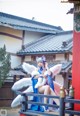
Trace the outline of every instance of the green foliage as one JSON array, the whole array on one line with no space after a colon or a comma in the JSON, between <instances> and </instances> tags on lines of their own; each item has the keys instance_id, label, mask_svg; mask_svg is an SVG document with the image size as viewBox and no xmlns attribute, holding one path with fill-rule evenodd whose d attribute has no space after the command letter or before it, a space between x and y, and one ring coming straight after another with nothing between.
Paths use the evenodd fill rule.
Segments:
<instances>
[{"instance_id":1,"label":"green foliage","mask_svg":"<svg viewBox=\"0 0 80 116\"><path fill-rule=\"evenodd\" d=\"M3 48L0 48L0 88L4 82L4 81L8 76L8 75L10 68L11 63L10 62L10 53L9 55L6 51L6 49L5 44Z\"/></svg>"}]
</instances>

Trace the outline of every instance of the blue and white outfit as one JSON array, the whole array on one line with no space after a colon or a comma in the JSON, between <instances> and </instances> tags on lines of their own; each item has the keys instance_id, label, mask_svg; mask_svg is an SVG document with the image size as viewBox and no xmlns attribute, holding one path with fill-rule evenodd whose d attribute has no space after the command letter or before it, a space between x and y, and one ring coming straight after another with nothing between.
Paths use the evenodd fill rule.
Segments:
<instances>
[{"instance_id":1,"label":"blue and white outfit","mask_svg":"<svg viewBox=\"0 0 80 116\"><path fill-rule=\"evenodd\" d=\"M54 90L54 86L53 82L52 75L45 75L47 76L46 83L45 84L49 85L52 89L53 90ZM38 88L35 88L35 84L36 85L38 81L39 80L34 78L36 77L32 77L32 84L34 93L38 93ZM42 106L36 105L31 105L31 110L40 111L42 111L43 113L44 110ZM36 102L41 102L41 101L40 97L34 96L33 101ZM44 71L43 67L39 67L38 70L39 74L42 74L43 70ZM37 60L41 61L43 63L44 62L42 58L41 58ZM39 78L44 78L42 76ZM45 108L48 109L48 107Z\"/></svg>"},{"instance_id":2,"label":"blue and white outfit","mask_svg":"<svg viewBox=\"0 0 80 116\"><path fill-rule=\"evenodd\" d=\"M54 87L52 75L48 75L47 73L46 78L47 76L46 83L46 84L50 86L54 92ZM38 69L38 71L41 75L44 69L41 67Z\"/></svg>"},{"instance_id":3,"label":"blue and white outfit","mask_svg":"<svg viewBox=\"0 0 80 116\"><path fill-rule=\"evenodd\" d=\"M42 106L38 105L36 105L32 104L31 106L31 110L37 111L41 111L44 112L44 108ZM32 84L34 93L38 93L38 88L35 88L35 84L36 85L38 81L39 80L34 77L32 77ZM38 96L34 96L33 99L34 102L40 102L40 97ZM41 76L40 78L42 78Z\"/></svg>"},{"instance_id":4,"label":"blue and white outfit","mask_svg":"<svg viewBox=\"0 0 80 116\"><path fill-rule=\"evenodd\" d=\"M52 89L54 92L54 88L53 79L51 75L47 75L47 83Z\"/></svg>"}]
</instances>

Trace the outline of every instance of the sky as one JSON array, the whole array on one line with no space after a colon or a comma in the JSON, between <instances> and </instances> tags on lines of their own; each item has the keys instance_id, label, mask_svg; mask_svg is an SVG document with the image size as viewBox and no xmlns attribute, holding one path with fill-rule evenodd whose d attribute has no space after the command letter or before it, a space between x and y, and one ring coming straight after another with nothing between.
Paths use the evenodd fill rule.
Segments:
<instances>
[{"instance_id":1,"label":"sky","mask_svg":"<svg viewBox=\"0 0 80 116\"><path fill-rule=\"evenodd\" d=\"M73 30L73 15L71 14L66 14L70 9L71 8L73 7L73 4L69 3L61 3L60 0L0 0L0 12L4 12L10 14L22 17L29 19L33 19L31 18L34 17L34 20L37 21L45 23L56 26L60 26L64 29L63 30L67 31L65 30Z\"/></svg>"}]
</instances>

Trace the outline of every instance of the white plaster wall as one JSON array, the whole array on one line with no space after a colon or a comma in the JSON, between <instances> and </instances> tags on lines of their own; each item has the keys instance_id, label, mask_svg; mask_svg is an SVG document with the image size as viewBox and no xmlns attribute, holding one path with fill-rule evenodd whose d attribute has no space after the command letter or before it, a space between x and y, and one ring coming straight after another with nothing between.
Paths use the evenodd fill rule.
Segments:
<instances>
[{"instance_id":1,"label":"white plaster wall","mask_svg":"<svg viewBox=\"0 0 80 116\"><path fill-rule=\"evenodd\" d=\"M14 68L21 64L21 58L20 57L11 55L11 68Z\"/></svg>"},{"instance_id":2,"label":"white plaster wall","mask_svg":"<svg viewBox=\"0 0 80 116\"><path fill-rule=\"evenodd\" d=\"M22 40L20 39L14 38L16 37L11 37L7 35L0 35L0 47L4 47L3 46L5 43L7 52L15 53L19 50L21 49L22 45ZM4 34L10 34L10 35L22 38L23 31L10 28L2 26L0 26L0 32L2 32Z\"/></svg>"},{"instance_id":3,"label":"white plaster wall","mask_svg":"<svg viewBox=\"0 0 80 116\"><path fill-rule=\"evenodd\" d=\"M62 75L58 75L55 77L55 81L62 85L64 85L64 81Z\"/></svg>"},{"instance_id":4,"label":"white plaster wall","mask_svg":"<svg viewBox=\"0 0 80 116\"><path fill-rule=\"evenodd\" d=\"M20 37L22 37L22 35L23 31L14 29L8 27L0 26L0 32L2 32L13 35Z\"/></svg>"},{"instance_id":5,"label":"white plaster wall","mask_svg":"<svg viewBox=\"0 0 80 116\"><path fill-rule=\"evenodd\" d=\"M4 39L3 35L0 35L0 48L2 48L3 47L5 43L5 39Z\"/></svg>"},{"instance_id":6,"label":"white plaster wall","mask_svg":"<svg viewBox=\"0 0 80 116\"><path fill-rule=\"evenodd\" d=\"M15 53L21 49L22 45L22 41L23 40L12 37L4 35L0 35L0 47L3 47L5 43L6 49L7 52L15 54ZM17 30L5 27L0 26L0 32L2 32L6 34L10 34L18 37L22 37L22 31ZM21 58L15 55L11 55L11 68L17 67L17 66L21 64Z\"/></svg>"},{"instance_id":7,"label":"white plaster wall","mask_svg":"<svg viewBox=\"0 0 80 116\"><path fill-rule=\"evenodd\" d=\"M65 60L64 54L56 54L56 59L54 60Z\"/></svg>"},{"instance_id":8,"label":"white plaster wall","mask_svg":"<svg viewBox=\"0 0 80 116\"><path fill-rule=\"evenodd\" d=\"M24 40L23 45L24 43L24 45L34 41L42 37L43 36L45 35L42 33L37 32L33 32L25 31Z\"/></svg>"},{"instance_id":9,"label":"white plaster wall","mask_svg":"<svg viewBox=\"0 0 80 116\"><path fill-rule=\"evenodd\" d=\"M31 61L31 56L25 56L24 62L25 61Z\"/></svg>"},{"instance_id":10,"label":"white plaster wall","mask_svg":"<svg viewBox=\"0 0 80 116\"><path fill-rule=\"evenodd\" d=\"M2 35L0 35L0 47L3 47L5 43L6 47L6 51L11 53L15 53L21 49L22 44L22 40L10 37Z\"/></svg>"},{"instance_id":11,"label":"white plaster wall","mask_svg":"<svg viewBox=\"0 0 80 116\"><path fill-rule=\"evenodd\" d=\"M69 54L69 59L71 62L73 58L71 54Z\"/></svg>"}]
</instances>

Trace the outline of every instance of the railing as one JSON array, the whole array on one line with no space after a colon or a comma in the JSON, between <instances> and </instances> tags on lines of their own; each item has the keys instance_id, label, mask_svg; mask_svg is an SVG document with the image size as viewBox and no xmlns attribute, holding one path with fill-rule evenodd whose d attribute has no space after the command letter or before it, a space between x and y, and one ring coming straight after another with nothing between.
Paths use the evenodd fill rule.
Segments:
<instances>
[{"instance_id":1,"label":"railing","mask_svg":"<svg viewBox=\"0 0 80 116\"><path fill-rule=\"evenodd\" d=\"M42 106L46 106L50 107L59 108L59 106L57 105L52 105L47 103L47 104L39 102L37 102L29 101L26 96L32 96L45 97L50 98L59 99L59 97L57 96L53 96L40 94L26 93L28 94L22 94L23 98L22 105L20 112L20 114L24 114L24 116L28 115L35 116L41 115L52 116L58 116L60 115L51 114L45 113L47 112L42 112L38 111L28 110L28 104L32 104ZM25 101L26 101L26 102L25 103Z\"/></svg>"},{"instance_id":2,"label":"railing","mask_svg":"<svg viewBox=\"0 0 80 116\"><path fill-rule=\"evenodd\" d=\"M74 108L74 103L76 103L80 104L80 100L75 100L74 97L74 91L72 87L70 87L69 91L69 95L67 96L65 95L65 91L63 87L61 87L60 92L60 96L56 96L46 95L40 94L28 93L24 94L24 93L18 91L17 94L21 94L23 97L23 101L21 102L22 106L20 112L20 116L40 116L38 115L44 116L42 115L49 116L65 116L65 114L69 114L69 116L79 115L80 116L80 111L75 111ZM29 96L34 96L43 97L44 98L45 97L50 98L59 99L60 105L59 106L54 104L55 105L48 104L50 103L45 104L40 102L36 102L30 101L28 99ZM28 104L35 104L36 106L36 104L40 106L46 106L55 108L59 108L59 112L57 113L55 113L55 111L51 113L45 112L36 111L30 110L28 108ZM69 104L70 105L66 106L67 102Z\"/></svg>"},{"instance_id":3,"label":"railing","mask_svg":"<svg viewBox=\"0 0 80 116\"><path fill-rule=\"evenodd\" d=\"M80 111L78 111L74 110L74 104L80 104L80 100L74 99L74 90L71 86L69 92L69 98L66 99L64 98L65 105L67 103L69 103L70 108L66 109L64 109L64 112L68 114L69 114L69 116L79 115L80 116Z\"/></svg>"}]
</instances>

